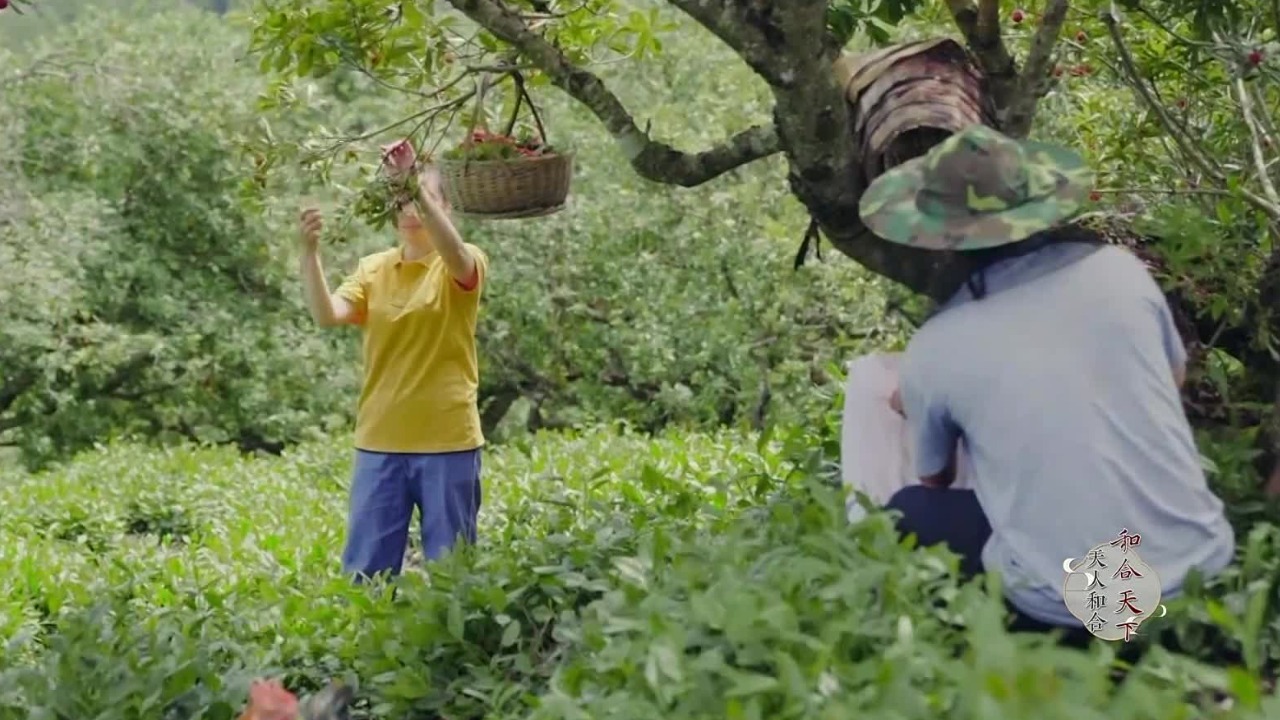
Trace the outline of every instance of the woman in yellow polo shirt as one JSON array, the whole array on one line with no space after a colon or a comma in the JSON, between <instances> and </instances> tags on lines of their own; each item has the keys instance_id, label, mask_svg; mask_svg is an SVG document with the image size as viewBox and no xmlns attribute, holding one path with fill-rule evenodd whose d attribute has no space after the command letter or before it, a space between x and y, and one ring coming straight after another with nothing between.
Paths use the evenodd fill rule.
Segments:
<instances>
[{"instance_id":1,"label":"woman in yellow polo shirt","mask_svg":"<svg viewBox=\"0 0 1280 720\"><path fill-rule=\"evenodd\" d=\"M417 171L419 179L418 203L406 200L397 213L398 246L363 257L348 278L332 294L326 282L318 248L322 219L315 208L304 209L301 219L301 275L311 316L320 326L357 325L363 330L363 385L358 406L355 440L357 450L351 490L347 543L342 557L344 571L360 578L400 573L414 507L420 510L422 547L428 559L438 558L461 537L473 544L481 498L481 449L484 443L477 403L478 367L475 334L479 305L487 273L488 259L480 249L464 242L452 223L439 172L419 166L411 144L405 141L383 149L387 170L402 177Z\"/></svg>"}]
</instances>

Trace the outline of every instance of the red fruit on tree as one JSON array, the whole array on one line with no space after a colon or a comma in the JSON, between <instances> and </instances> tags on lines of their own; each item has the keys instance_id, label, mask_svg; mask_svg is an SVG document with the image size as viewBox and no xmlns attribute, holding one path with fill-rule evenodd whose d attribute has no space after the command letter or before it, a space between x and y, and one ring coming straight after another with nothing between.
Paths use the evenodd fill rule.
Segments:
<instances>
[{"instance_id":1,"label":"red fruit on tree","mask_svg":"<svg viewBox=\"0 0 1280 720\"><path fill-rule=\"evenodd\" d=\"M1101 200L1101 194L1097 191L1092 191L1089 196L1089 200L1093 202L1097 202Z\"/></svg>"},{"instance_id":2,"label":"red fruit on tree","mask_svg":"<svg viewBox=\"0 0 1280 720\"><path fill-rule=\"evenodd\" d=\"M1083 30L1079 30L1075 36L1076 42L1081 43L1085 43L1088 39L1086 34Z\"/></svg>"},{"instance_id":3,"label":"red fruit on tree","mask_svg":"<svg viewBox=\"0 0 1280 720\"><path fill-rule=\"evenodd\" d=\"M1261 64L1264 58L1262 51L1255 49L1248 54L1247 58L1250 65L1257 66Z\"/></svg>"},{"instance_id":4,"label":"red fruit on tree","mask_svg":"<svg viewBox=\"0 0 1280 720\"><path fill-rule=\"evenodd\" d=\"M1176 103L1177 107L1180 109L1185 109L1188 104L1187 98L1179 98Z\"/></svg>"},{"instance_id":5,"label":"red fruit on tree","mask_svg":"<svg viewBox=\"0 0 1280 720\"><path fill-rule=\"evenodd\" d=\"M8 8L10 4L10 0L0 0L0 11L4 10Z\"/></svg>"},{"instance_id":6,"label":"red fruit on tree","mask_svg":"<svg viewBox=\"0 0 1280 720\"><path fill-rule=\"evenodd\" d=\"M1022 23L1025 18L1025 12L1021 9L1015 9L1011 16L1011 20L1016 24Z\"/></svg>"}]
</instances>

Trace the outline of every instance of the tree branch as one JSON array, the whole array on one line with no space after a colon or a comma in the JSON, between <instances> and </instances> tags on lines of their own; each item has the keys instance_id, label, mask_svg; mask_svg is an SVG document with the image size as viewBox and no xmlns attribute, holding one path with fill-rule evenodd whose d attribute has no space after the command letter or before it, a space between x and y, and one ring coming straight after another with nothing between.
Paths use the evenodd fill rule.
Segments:
<instances>
[{"instance_id":1,"label":"tree branch","mask_svg":"<svg viewBox=\"0 0 1280 720\"><path fill-rule=\"evenodd\" d=\"M573 64L563 52L531 30L521 17L497 0L448 0L452 6L517 49L547 74L553 84L587 107L602 123L619 144L629 162L641 176L656 182L690 187L702 184L738 167L781 151L779 136L772 127L755 126L735 135L722 145L697 153L682 152L667 144L652 140L637 124L621 102L596 75Z\"/></svg>"},{"instance_id":2,"label":"tree branch","mask_svg":"<svg viewBox=\"0 0 1280 720\"><path fill-rule=\"evenodd\" d=\"M1257 176L1265 195L1271 202L1274 207L1280 209L1280 195L1271 180L1268 164L1263 148L1263 143L1266 138L1263 130L1256 119L1253 110L1251 97L1242 78L1238 77L1233 81L1233 89L1240 105L1242 115L1251 137L1250 149ZM1273 220L1280 221L1280 215L1273 215Z\"/></svg>"},{"instance_id":3,"label":"tree branch","mask_svg":"<svg viewBox=\"0 0 1280 720\"><path fill-rule=\"evenodd\" d=\"M979 0L979 5L975 6L973 0L946 0L955 23L965 39L968 47L976 58L980 67L989 80L992 97L997 110L997 118L1002 128L1006 109L1011 107L1019 91L1019 80L1017 66L1001 37L998 19L998 0Z\"/></svg>"},{"instance_id":4,"label":"tree branch","mask_svg":"<svg viewBox=\"0 0 1280 720\"><path fill-rule=\"evenodd\" d=\"M838 53L825 51L821 44L812 42L815 33L825 29L825 6L805 3L803 9L790 8L779 24L786 47L790 47L790 66L795 74L795 83L774 87L776 125L789 162L789 181L793 194L804 203L823 234L836 249L873 272L937 299L945 299L968 274L957 262L956 253L937 252L885 242L867 230L860 219L859 201L865 189L861 155L854 133L855 109L845 96L844 84L834 68Z\"/></svg>"},{"instance_id":5,"label":"tree branch","mask_svg":"<svg viewBox=\"0 0 1280 720\"><path fill-rule=\"evenodd\" d=\"M1011 97L1009 107L1000 109L1008 114L1000 118L1003 131L1012 137L1025 138L1030 132L1039 101L1047 93L1051 83L1051 59L1069 8L1069 0L1050 0L1041 19L1041 23L1032 40L1028 54L1018 78L1016 94Z\"/></svg>"},{"instance_id":6,"label":"tree branch","mask_svg":"<svg viewBox=\"0 0 1280 720\"><path fill-rule=\"evenodd\" d=\"M1103 20L1116 48L1126 79L1150 111L1155 114L1168 136L1172 138L1184 155L1205 174L1223 185L1227 185L1227 179L1221 171L1173 119L1168 111L1141 76L1131 53L1120 32L1118 17L1113 13L1104 13ZM1243 198L1274 221L1280 221L1280 207L1244 187L1237 190Z\"/></svg>"},{"instance_id":7,"label":"tree branch","mask_svg":"<svg viewBox=\"0 0 1280 720\"><path fill-rule=\"evenodd\" d=\"M803 4L814 4L815 0L792 0L785 11L775 7L773 3L754 3L737 0L670 0L670 4L676 7L715 35L738 54L756 73L772 86L786 86L796 81L794 69L788 66L789 52L781 27L783 13L804 12ZM826 29L825 22L815 30L819 34L808 36L810 44L821 47L822 43L813 43L812 38L824 36Z\"/></svg>"}]
</instances>

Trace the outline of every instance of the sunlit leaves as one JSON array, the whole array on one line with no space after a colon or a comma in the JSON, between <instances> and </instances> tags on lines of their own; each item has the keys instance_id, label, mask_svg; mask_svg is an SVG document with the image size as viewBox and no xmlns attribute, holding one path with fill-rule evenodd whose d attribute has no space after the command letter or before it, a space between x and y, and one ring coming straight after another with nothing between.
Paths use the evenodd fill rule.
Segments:
<instances>
[{"instance_id":1,"label":"sunlit leaves","mask_svg":"<svg viewBox=\"0 0 1280 720\"><path fill-rule=\"evenodd\" d=\"M476 27L446 4L421 0L391 3L381 0L330 0L320 3L306 3L295 0L266 0L256 9L252 50L260 56L261 71L286 79L327 77L342 68L350 68L373 80L379 90L421 97L420 103L444 102L470 90L471 83L461 81L465 76L519 61L519 57L487 30ZM661 49L658 34L670 26L661 21L656 10L628 10L613 0L530 3L524 18L529 27L556 44L575 62L587 64L617 56L645 59ZM543 83L535 71L525 70L535 88Z\"/></svg>"},{"instance_id":2,"label":"sunlit leaves","mask_svg":"<svg viewBox=\"0 0 1280 720\"><path fill-rule=\"evenodd\" d=\"M922 4L920 0L829 0L827 12L827 26L839 45L843 46L856 35L864 32L873 43L882 44L889 42L895 27L905 18L914 12Z\"/></svg>"}]
</instances>

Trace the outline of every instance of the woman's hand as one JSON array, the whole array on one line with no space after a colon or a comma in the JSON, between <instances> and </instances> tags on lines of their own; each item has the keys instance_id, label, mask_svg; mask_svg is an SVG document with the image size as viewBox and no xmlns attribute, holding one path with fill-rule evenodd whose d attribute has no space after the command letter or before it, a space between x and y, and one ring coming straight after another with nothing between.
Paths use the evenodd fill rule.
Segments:
<instances>
[{"instance_id":1,"label":"woman's hand","mask_svg":"<svg viewBox=\"0 0 1280 720\"><path fill-rule=\"evenodd\" d=\"M392 179L398 181L407 180L414 172L417 161L416 152L412 144L407 138L396 143L382 146L382 158L383 166Z\"/></svg>"},{"instance_id":2,"label":"woman's hand","mask_svg":"<svg viewBox=\"0 0 1280 720\"><path fill-rule=\"evenodd\" d=\"M299 237L301 249L306 253L313 253L317 251L320 236L323 226L323 221L320 211L315 208L305 208L300 215L300 233Z\"/></svg>"}]
</instances>

